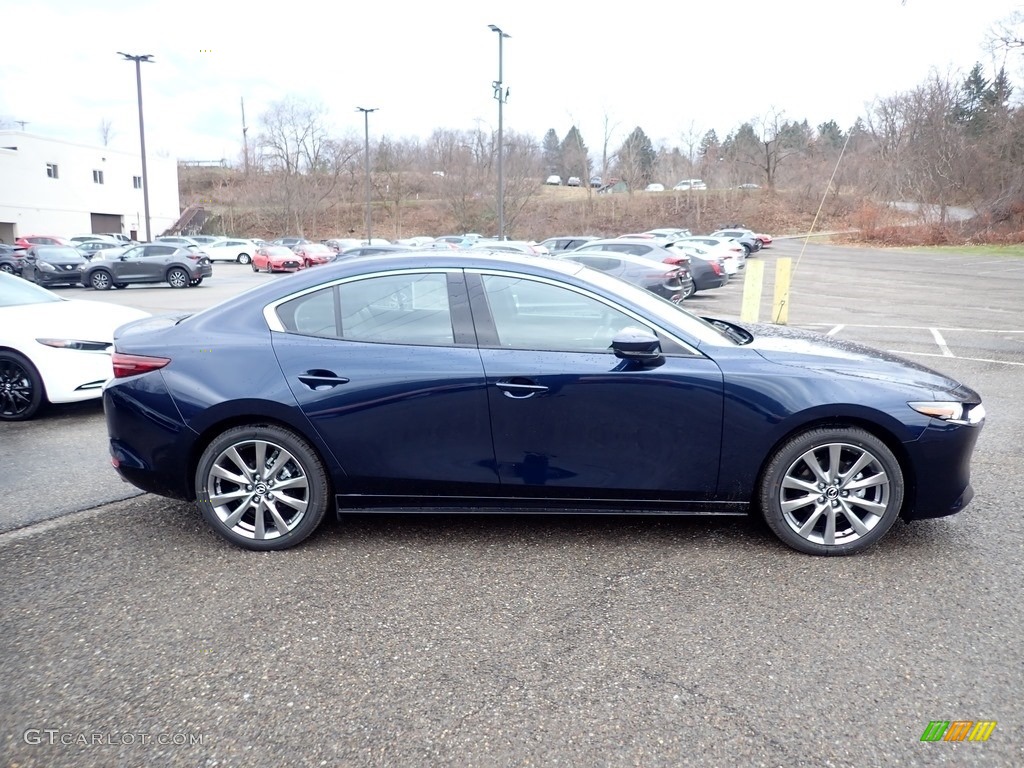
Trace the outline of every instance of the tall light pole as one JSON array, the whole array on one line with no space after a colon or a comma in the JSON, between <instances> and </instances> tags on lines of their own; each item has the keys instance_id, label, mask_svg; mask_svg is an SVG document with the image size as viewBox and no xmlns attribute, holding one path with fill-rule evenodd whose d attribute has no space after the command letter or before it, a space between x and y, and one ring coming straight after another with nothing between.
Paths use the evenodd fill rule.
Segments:
<instances>
[{"instance_id":1,"label":"tall light pole","mask_svg":"<svg viewBox=\"0 0 1024 768\"><path fill-rule=\"evenodd\" d=\"M498 34L499 46L498 69L498 79L491 84L494 90L494 97L498 102L498 129L497 138L498 150L497 157L498 179L497 202L498 224L498 238L503 240L505 236L504 207L503 144L503 106L508 97L508 92L503 83L503 40L511 36L492 23L488 29Z\"/></svg>"},{"instance_id":2,"label":"tall light pole","mask_svg":"<svg viewBox=\"0 0 1024 768\"><path fill-rule=\"evenodd\" d=\"M364 116L365 140L365 174L366 196L366 235L367 245L371 245L371 185L368 124L368 117L371 112L377 111L378 108L367 108L357 107L357 111L362 112Z\"/></svg>"},{"instance_id":3,"label":"tall light pole","mask_svg":"<svg viewBox=\"0 0 1024 768\"><path fill-rule=\"evenodd\" d=\"M147 243L152 241L148 187L148 178L144 131L143 107L141 81L141 62L152 62L152 55L132 55L121 52L116 52L127 60L135 62L137 81L138 109L139 117L143 191L146 239Z\"/></svg>"}]
</instances>

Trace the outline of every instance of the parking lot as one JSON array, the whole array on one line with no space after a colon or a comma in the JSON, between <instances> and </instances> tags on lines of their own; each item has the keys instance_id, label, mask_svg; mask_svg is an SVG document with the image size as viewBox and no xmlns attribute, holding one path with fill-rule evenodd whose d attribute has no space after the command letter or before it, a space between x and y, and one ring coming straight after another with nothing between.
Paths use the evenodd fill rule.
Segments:
<instances>
[{"instance_id":1,"label":"parking lot","mask_svg":"<svg viewBox=\"0 0 1024 768\"><path fill-rule=\"evenodd\" d=\"M348 515L293 551L260 554L233 549L207 529L192 506L138 493L109 468L102 411L95 403L54 409L34 422L0 425L0 459L6 503L0 511L0 578L7 587L0 654L0 764L10 766L208 765L563 766L1024 765L1021 517L1024 468L1024 260L834 247L781 239L755 257L767 264L762 319L769 319L773 265L783 255L794 259L788 323L896 352L960 379L981 392L989 415L973 461L976 498L964 513L946 519L898 525L880 545L853 559L812 558L788 550L753 521L693 518ZM127 304L154 312L196 310L275 276L220 263L200 288L143 286L105 292L61 288L62 296ZM997 720L989 741L922 743L921 734L933 720ZM739 317L742 280L686 302L695 312Z\"/></svg>"}]
</instances>

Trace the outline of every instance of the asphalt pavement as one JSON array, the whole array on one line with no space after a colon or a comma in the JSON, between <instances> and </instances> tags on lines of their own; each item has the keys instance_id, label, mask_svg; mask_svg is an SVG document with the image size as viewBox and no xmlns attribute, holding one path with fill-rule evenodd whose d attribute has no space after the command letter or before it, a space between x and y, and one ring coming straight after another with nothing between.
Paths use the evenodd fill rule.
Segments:
<instances>
[{"instance_id":1,"label":"asphalt pavement","mask_svg":"<svg viewBox=\"0 0 1024 768\"><path fill-rule=\"evenodd\" d=\"M1024 764L1021 514L1024 504L1024 408L1024 260L852 249L779 241L760 255L770 276L780 255L795 258L789 323L892 349L961 379L982 392L989 415L972 463L976 498L964 513L942 520L897 525L882 543L855 558L815 558L789 551L755 522L738 519L447 515L348 515L286 553L252 553L233 548L206 529L193 506L133 492L108 467L101 411L93 405L56 409L28 424L0 425L4 534L0 535L0 582L8 589L0 619L0 766L786 766L944 765L1015 766ZM131 288L106 294L73 289L66 293L154 308L209 301L269 277L218 264L213 278L198 289ZM921 742L925 728L932 721L997 721L986 742ZM691 301L691 309L738 317L741 283ZM762 308L769 315L770 284Z\"/></svg>"}]
</instances>

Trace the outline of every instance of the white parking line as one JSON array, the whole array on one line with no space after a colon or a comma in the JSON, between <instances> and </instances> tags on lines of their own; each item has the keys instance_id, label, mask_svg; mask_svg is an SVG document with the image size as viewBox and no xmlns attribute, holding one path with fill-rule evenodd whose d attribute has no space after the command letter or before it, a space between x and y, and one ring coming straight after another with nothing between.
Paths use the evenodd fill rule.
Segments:
<instances>
[{"instance_id":1,"label":"white parking line","mask_svg":"<svg viewBox=\"0 0 1024 768\"><path fill-rule=\"evenodd\" d=\"M1017 362L982 358L962 357L958 357L957 360L1003 364L1017 366L1024 366L1024 362ZM889 352L903 356L911 355L933 357L944 357L944 355L934 353L914 352L903 350L890 349Z\"/></svg>"},{"instance_id":2,"label":"white parking line","mask_svg":"<svg viewBox=\"0 0 1024 768\"><path fill-rule=\"evenodd\" d=\"M835 326L828 331L826 335L831 336L835 335L845 327L843 323Z\"/></svg>"},{"instance_id":3,"label":"white parking line","mask_svg":"<svg viewBox=\"0 0 1024 768\"><path fill-rule=\"evenodd\" d=\"M848 324L822 323L801 323L793 325L799 325L811 327L852 328L895 329L904 330L932 330L933 326L914 326L870 324ZM1024 334L1024 330L1006 329L1008 328L985 329L958 327L938 327L939 331L954 332L991 333Z\"/></svg>"},{"instance_id":4,"label":"white parking line","mask_svg":"<svg viewBox=\"0 0 1024 768\"><path fill-rule=\"evenodd\" d=\"M930 328L932 334L943 355L947 357L955 357L949 348L938 328Z\"/></svg>"}]
</instances>

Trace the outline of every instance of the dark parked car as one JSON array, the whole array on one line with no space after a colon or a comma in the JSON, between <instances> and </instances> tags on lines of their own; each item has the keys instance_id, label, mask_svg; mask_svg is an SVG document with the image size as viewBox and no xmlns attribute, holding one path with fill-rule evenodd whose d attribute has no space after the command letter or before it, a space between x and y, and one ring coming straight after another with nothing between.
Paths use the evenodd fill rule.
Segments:
<instances>
[{"instance_id":1,"label":"dark parked car","mask_svg":"<svg viewBox=\"0 0 1024 768\"><path fill-rule=\"evenodd\" d=\"M605 252L592 252L563 254L557 257L566 260L581 264L639 286L659 296L675 302L682 301L694 293L694 287L688 264L670 264L627 253Z\"/></svg>"},{"instance_id":2,"label":"dark parked car","mask_svg":"<svg viewBox=\"0 0 1024 768\"><path fill-rule=\"evenodd\" d=\"M0 271L8 274L21 275L24 262L24 248L0 243Z\"/></svg>"},{"instance_id":3,"label":"dark parked car","mask_svg":"<svg viewBox=\"0 0 1024 768\"><path fill-rule=\"evenodd\" d=\"M95 259L81 273L81 283L97 290L106 290L112 287L123 288L132 283L153 283L166 282L176 289L200 285L203 279L212 275L212 266L207 256L200 251L180 247L170 243L151 243L138 245L128 248L118 256L100 261Z\"/></svg>"},{"instance_id":4,"label":"dark parked car","mask_svg":"<svg viewBox=\"0 0 1024 768\"><path fill-rule=\"evenodd\" d=\"M633 239L621 238L590 241L571 253L597 252L599 251L628 253L672 264L682 262L688 263L693 282L694 293L721 287L728 283L728 276L722 267L699 259L689 259L685 255L668 250L657 243L654 237Z\"/></svg>"},{"instance_id":5,"label":"dark parked car","mask_svg":"<svg viewBox=\"0 0 1024 768\"><path fill-rule=\"evenodd\" d=\"M76 285L81 282L82 268L89 262L75 247L60 245L35 245L26 249L21 277L43 286Z\"/></svg>"},{"instance_id":6,"label":"dark parked car","mask_svg":"<svg viewBox=\"0 0 1024 768\"><path fill-rule=\"evenodd\" d=\"M122 326L115 335L114 377L103 390L112 463L124 478L145 491L196 502L213 530L236 545L257 550L282 549L306 540L329 511L357 509L464 509L510 512L550 510L576 512L761 514L781 541L812 554L852 554L880 540L896 520L954 515L971 500L970 459L986 413L977 393L948 376L886 353L806 330L703 319L628 283L566 261L538 257L438 251L346 260L256 287L199 314L150 318Z\"/></svg>"},{"instance_id":7,"label":"dark parked car","mask_svg":"<svg viewBox=\"0 0 1024 768\"><path fill-rule=\"evenodd\" d=\"M97 252L102 251L121 250L125 247L116 242L104 240L89 241L79 242L75 244L75 248L88 260L92 260Z\"/></svg>"}]
</instances>

